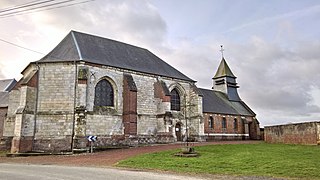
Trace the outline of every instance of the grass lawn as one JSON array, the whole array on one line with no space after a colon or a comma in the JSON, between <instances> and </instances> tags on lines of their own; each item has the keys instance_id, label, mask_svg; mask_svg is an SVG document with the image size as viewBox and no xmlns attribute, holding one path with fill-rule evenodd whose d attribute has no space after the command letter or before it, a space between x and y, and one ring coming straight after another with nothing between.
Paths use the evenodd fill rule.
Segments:
<instances>
[{"instance_id":1,"label":"grass lawn","mask_svg":"<svg viewBox=\"0 0 320 180\"><path fill-rule=\"evenodd\" d=\"M5 155L9 152L7 151L0 151L0 157L3 156L7 156Z\"/></svg>"},{"instance_id":2,"label":"grass lawn","mask_svg":"<svg viewBox=\"0 0 320 180\"><path fill-rule=\"evenodd\" d=\"M270 144L262 143L258 144L221 145L214 145L198 147L194 148L201 156L194 158L177 157L173 155L180 150L174 150L141 155L120 162L117 166L124 167L165 170L179 172L203 173L210 174L220 174L254 176L288 177L295 178L320 179L320 146L314 146L292 145L276 144Z\"/></svg>"}]
</instances>

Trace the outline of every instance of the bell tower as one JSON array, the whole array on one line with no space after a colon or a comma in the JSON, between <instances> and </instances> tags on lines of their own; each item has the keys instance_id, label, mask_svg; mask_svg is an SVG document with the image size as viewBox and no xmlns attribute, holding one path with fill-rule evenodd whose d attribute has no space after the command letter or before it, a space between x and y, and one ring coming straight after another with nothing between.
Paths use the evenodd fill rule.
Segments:
<instances>
[{"instance_id":1,"label":"bell tower","mask_svg":"<svg viewBox=\"0 0 320 180\"><path fill-rule=\"evenodd\" d=\"M212 79L213 79L213 89L225 93L230 101L241 101L237 91L238 86L236 80L237 77L233 74L226 61L223 55L223 51L224 51L222 44L221 46L221 50L220 50L222 54L222 59L215 75Z\"/></svg>"}]
</instances>

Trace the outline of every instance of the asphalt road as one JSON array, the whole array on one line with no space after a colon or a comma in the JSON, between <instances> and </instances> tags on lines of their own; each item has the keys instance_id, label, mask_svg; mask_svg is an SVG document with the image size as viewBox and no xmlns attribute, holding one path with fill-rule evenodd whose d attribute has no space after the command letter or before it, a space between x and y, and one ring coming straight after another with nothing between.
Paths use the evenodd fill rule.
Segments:
<instances>
[{"instance_id":1,"label":"asphalt road","mask_svg":"<svg viewBox=\"0 0 320 180\"><path fill-rule=\"evenodd\" d=\"M59 166L53 165L39 165L17 164L12 164L0 163L0 179L3 180L52 180L115 180L178 180L182 179L185 180L189 180L204 179L202 178L192 177L161 173L149 172L133 171L117 169L109 168L95 168Z\"/></svg>"}]
</instances>

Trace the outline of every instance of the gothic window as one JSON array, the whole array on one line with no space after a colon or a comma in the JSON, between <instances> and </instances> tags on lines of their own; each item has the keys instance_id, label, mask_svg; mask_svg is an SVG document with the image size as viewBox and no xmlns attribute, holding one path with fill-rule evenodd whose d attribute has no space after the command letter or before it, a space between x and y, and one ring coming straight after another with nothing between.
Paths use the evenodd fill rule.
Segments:
<instances>
[{"instance_id":1,"label":"gothic window","mask_svg":"<svg viewBox=\"0 0 320 180\"><path fill-rule=\"evenodd\" d=\"M209 119L209 128L214 128L214 120L212 116L210 116Z\"/></svg>"},{"instance_id":2,"label":"gothic window","mask_svg":"<svg viewBox=\"0 0 320 180\"><path fill-rule=\"evenodd\" d=\"M108 81L104 79L100 81L99 81L95 88L95 94L94 105L97 106L114 106L114 94L112 86L109 81Z\"/></svg>"},{"instance_id":3,"label":"gothic window","mask_svg":"<svg viewBox=\"0 0 320 180\"><path fill-rule=\"evenodd\" d=\"M227 118L223 117L222 122L222 128L225 129L227 128L227 124L226 119Z\"/></svg>"},{"instance_id":4,"label":"gothic window","mask_svg":"<svg viewBox=\"0 0 320 180\"><path fill-rule=\"evenodd\" d=\"M180 111L180 97L178 91L175 89L174 88L171 92L171 102L170 100L171 104L171 110Z\"/></svg>"},{"instance_id":5,"label":"gothic window","mask_svg":"<svg viewBox=\"0 0 320 180\"><path fill-rule=\"evenodd\" d=\"M234 120L234 130L237 131L238 129L238 122L236 118Z\"/></svg>"}]
</instances>

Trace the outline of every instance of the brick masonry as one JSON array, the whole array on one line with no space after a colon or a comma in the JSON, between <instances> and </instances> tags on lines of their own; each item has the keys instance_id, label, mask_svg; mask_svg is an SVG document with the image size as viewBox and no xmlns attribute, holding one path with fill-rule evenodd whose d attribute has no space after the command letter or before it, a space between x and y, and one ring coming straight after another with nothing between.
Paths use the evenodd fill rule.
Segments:
<instances>
[{"instance_id":1,"label":"brick masonry","mask_svg":"<svg viewBox=\"0 0 320 180\"><path fill-rule=\"evenodd\" d=\"M232 140L236 139L240 140L249 139L260 139L260 130L259 125L257 121L254 117L250 116L229 115L225 114L204 113L204 132L206 136L207 140ZM227 120L226 121L226 128L223 128L222 123L223 119ZM213 122L213 126L209 126L210 117L212 117ZM235 124L236 121L236 126Z\"/></svg>"},{"instance_id":2,"label":"brick masonry","mask_svg":"<svg viewBox=\"0 0 320 180\"><path fill-rule=\"evenodd\" d=\"M266 142L271 143L275 143L296 144L307 144L311 145L320 144L320 122L307 122L303 123L291 124L272 126L268 126L264 128L264 137Z\"/></svg>"}]
</instances>

